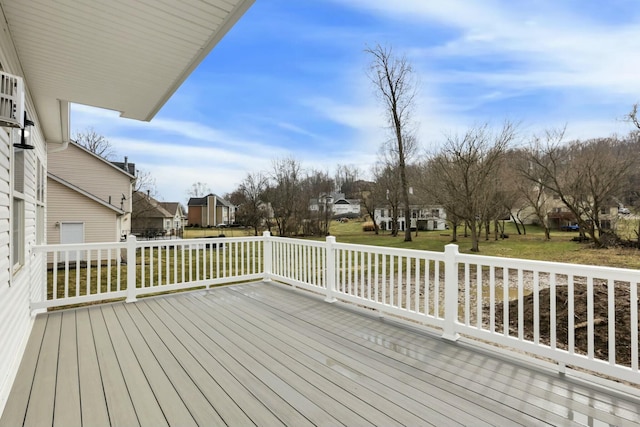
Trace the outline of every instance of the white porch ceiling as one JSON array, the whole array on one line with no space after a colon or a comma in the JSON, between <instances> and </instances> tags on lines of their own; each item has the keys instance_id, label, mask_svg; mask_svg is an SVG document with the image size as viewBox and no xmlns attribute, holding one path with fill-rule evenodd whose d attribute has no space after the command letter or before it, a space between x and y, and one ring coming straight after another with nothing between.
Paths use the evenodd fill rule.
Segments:
<instances>
[{"instance_id":1,"label":"white porch ceiling","mask_svg":"<svg viewBox=\"0 0 640 427\"><path fill-rule=\"evenodd\" d=\"M122 117L148 121L152 118L194 69L254 2L254 0L0 0L0 5L10 31L29 90L36 107L38 118L48 142L61 142L65 136L64 122L69 102L84 104L119 111Z\"/></svg>"}]
</instances>

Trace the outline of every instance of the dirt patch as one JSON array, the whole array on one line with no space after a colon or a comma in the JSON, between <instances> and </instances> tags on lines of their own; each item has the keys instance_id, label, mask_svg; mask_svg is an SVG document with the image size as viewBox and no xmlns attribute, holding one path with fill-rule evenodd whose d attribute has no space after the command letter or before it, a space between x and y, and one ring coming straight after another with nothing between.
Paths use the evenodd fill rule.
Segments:
<instances>
[{"instance_id":1,"label":"dirt patch","mask_svg":"<svg viewBox=\"0 0 640 427\"><path fill-rule=\"evenodd\" d=\"M627 284L616 284L614 293L615 303L615 333L616 363L631 366L630 289ZM595 283L593 287L594 297L593 317L594 343L594 358L608 361L609 355L609 334L608 330L609 320L607 284ZM576 352L586 355L588 350L588 336L587 285L580 283L574 283L574 319L573 332ZM569 322L569 290L567 286L556 286L556 347L568 350ZM547 288L539 291L539 326L540 342L550 346L551 328L551 317L550 312L551 290ZM532 341L534 337L534 295L530 294L523 298L524 321L523 326L525 339ZM509 327L510 335L518 335L518 300L509 301ZM502 332L503 312L503 302L495 305L496 331ZM485 317L489 312L489 305L484 305ZM638 313L640 319L640 309Z\"/></svg>"}]
</instances>

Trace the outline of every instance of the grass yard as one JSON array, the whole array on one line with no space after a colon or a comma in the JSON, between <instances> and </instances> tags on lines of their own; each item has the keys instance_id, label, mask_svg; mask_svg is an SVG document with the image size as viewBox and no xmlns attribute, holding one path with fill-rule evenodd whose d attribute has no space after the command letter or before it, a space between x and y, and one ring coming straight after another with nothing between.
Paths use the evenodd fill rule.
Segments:
<instances>
[{"instance_id":1,"label":"grass yard","mask_svg":"<svg viewBox=\"0 0 640 427\"><path fill-rule=\"evenodd\" d=\"M573 242L572 238L578 236L578 232L570 232L558 231L552 232L550 241L545 241L543 231L540 227L532 226L526 226L527 235L518 235L515 226L507 222L505 232L509 235L509 239L494 240L493 233L488 241L482 237L479 244L481 255L529 259L582 264L640 269L640 250L624 248L595 249L588 243ZM379 235L369 232L362 232L362 222L352 221L345 223L333 221L330 227L330 232L339 242L435 251L443 251L445 245L451 243L452 230L440 231L420 231L418 235L412 234L413 242L404 242L404 233L393 238L388 231L381 231ZM462 226L458 230L458 245L461 253L470 253L471 241L470 237L464 237L464 230Z\"/></svg>"},{"instance_id":2,"label":"grass yard","mask_svg":"<svg viewBox=\"0 0 640 427\"><path fill-rule=\"evenodd\" d=\"M254 234L253 229L235 228L185 228L183 238L188 239L201 238L218 236L222 234L226 237L240 237L253 236Z\"/></svg>"}]
</instances>

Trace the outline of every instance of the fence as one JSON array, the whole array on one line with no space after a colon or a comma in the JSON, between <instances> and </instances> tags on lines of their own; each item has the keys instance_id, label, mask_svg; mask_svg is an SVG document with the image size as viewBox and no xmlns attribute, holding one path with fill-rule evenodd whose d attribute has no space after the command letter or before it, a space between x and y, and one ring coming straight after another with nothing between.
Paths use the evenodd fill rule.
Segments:
<instances>
[{"instance_id":1,"label":"fence","mask_svg":"<svg viewBox=\"0 0 640 427\"><path fill-rule=\"evenodd\" d=\"M202 239L140 242L131 236L126 243L39 246L37 250L48 254L48 269L43 271L41 299L32 303L33 309L119 298L135 301L138 296L162 292L250 280L275 280L322 294L329 303L338 299L391 315L396 315L442 330L443 337L454 341L460 334L555 360L561 367L569 365L640 383L638 352L638 286L640 271L632 270L460 254L456 245L447 245L444 253L339 243L331 235L324 242L274 237L266 233L262 237Z\"/></svg>"}]
</instances>

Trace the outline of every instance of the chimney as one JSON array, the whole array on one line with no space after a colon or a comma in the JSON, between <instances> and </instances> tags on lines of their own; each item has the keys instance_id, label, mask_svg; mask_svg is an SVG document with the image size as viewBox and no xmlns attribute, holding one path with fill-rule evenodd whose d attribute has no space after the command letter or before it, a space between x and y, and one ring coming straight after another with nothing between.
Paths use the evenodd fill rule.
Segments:
<instances>
[{"instance_id":1,"label":"chimney","mask_svg":"<svg viewBox=\"0 0 640 427\"><path fill-rule=\"evenodd\" d=\"M148 189L146 190L147 196L147 198L150 199L150 190Z\"/></svg>"},{"instance_id":2,"label":"chimney","mask_svg":"<svg viewBox=\"0 0 640 427\"><path fill-rule=\"evenodd\" d=\"M124 158L124 164L123 168L128 174L129 170L128 158L126 155Z\"/></svg>"}]
</instances>

